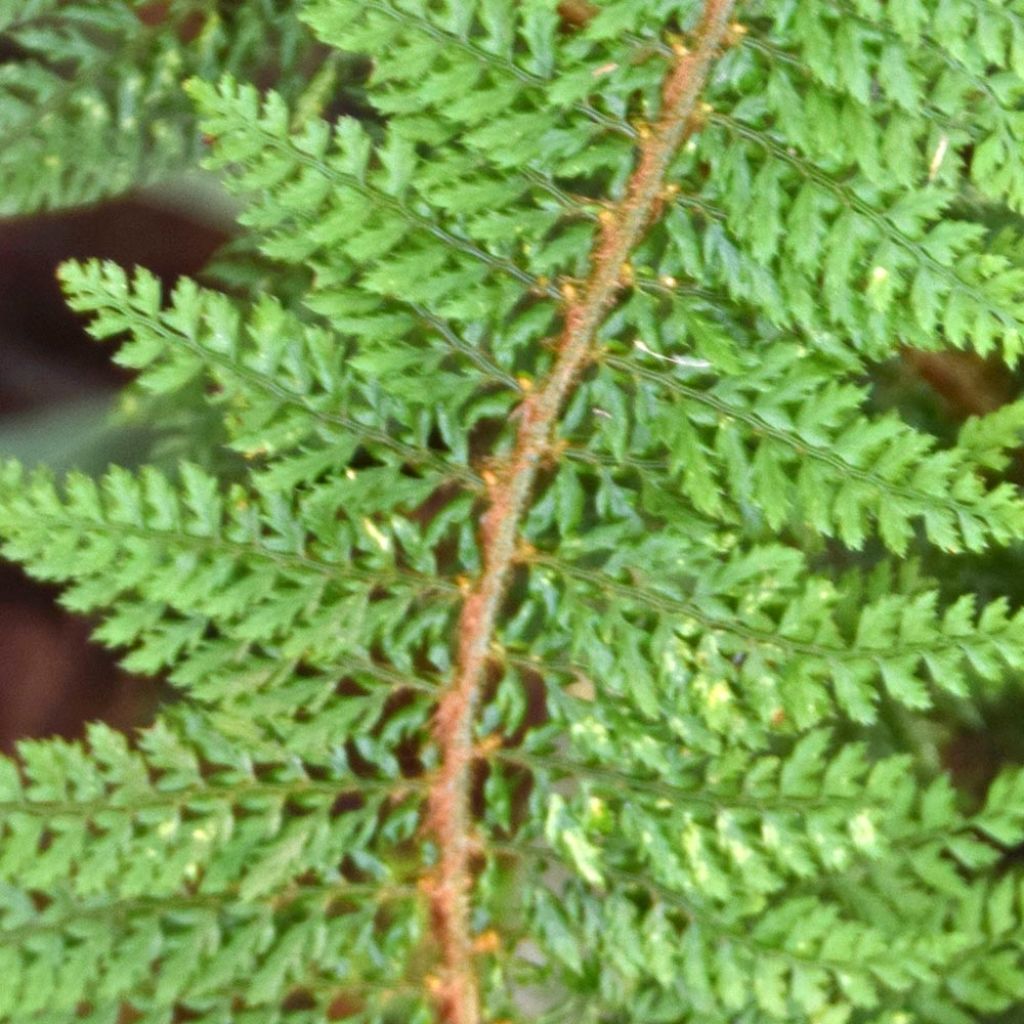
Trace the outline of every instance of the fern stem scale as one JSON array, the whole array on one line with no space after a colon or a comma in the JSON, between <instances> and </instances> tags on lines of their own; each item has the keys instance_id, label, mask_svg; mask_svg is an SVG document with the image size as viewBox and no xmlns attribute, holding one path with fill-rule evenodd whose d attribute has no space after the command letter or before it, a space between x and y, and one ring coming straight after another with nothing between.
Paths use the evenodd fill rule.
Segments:
<instances>
[{"instance_id":1,"label":"fern stem scale","mask_svg":"<svg viewBox=\"0 0 1024 1024\"><path fill-rule=\"evenodd\" d=\"M463 603L458 629L456 672L437 709L433 733L441 753L441 766L429 798L429 825L439 847L439 864L430 885L431 920L442 956L444 974L436 995L442 1024L479 1024L481 1017L469 922L468 894L472 883L473 840L470 801L471 770L474 757L472 725L501 606L519 547L519 525L529 501L540 465L549 454L557 419L579 373L593 356L598 328L627 283L627 259L663 206L667 172L674 156L701 118L699 99L721 47L728 41L734 0L707 0L690 50L680 52L664 83L661 118L640 140L637 164L622 200L605 211L587 280L565 298L567 302L555 362L543 383L524 397L517 410L518 432L512 452L488 488L489 507L481 523L482 573Z\"/></svg>"}]
</instances>

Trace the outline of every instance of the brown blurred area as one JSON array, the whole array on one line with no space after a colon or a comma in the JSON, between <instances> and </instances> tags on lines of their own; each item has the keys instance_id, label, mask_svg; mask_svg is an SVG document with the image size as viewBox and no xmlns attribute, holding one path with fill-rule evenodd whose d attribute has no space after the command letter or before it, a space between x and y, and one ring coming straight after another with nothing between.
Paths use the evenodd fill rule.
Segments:
<instances>
[{"instance_id":1,"label":"brown blurred area","mask_svg":"<svg viewBox=\"0 0 1024 1024\"><path fill-rule=\"evenodd\" d=\"M981 416L994 411L1006 403L1014 399L1017 387L1004 363L995 359L986 360L969 351L951 351L927 352L905 348L902 353L904 362L911 372L920 378L945 404L945 412L958 423L969 416Z\"/></svg>"},{"instance_id":2,"label":"brown blurred area","mask_svg":"<svg viewBox=\"0 0 1024 1024\"><path fill-rule=\"evenodd\" d=\"M143 265L171 283L178 276L197 272L224 238L217 230L140 200L127 200L76 212L0 223L0 430L15 418L114 392L124 380L105 349L88 339L78 318L66 308L55 279L55 267L66 258L106 257L128 266ZM115 657L89 641L90 623L65 612L56 602L56 590L30 581L17 568L0 563L0 750L9 751L17 738L80 734L85 721L103 719L123 729L143 722L151 715L159 693L157 682L132 679L118 669Z\"/></svg>"}]
</instances>

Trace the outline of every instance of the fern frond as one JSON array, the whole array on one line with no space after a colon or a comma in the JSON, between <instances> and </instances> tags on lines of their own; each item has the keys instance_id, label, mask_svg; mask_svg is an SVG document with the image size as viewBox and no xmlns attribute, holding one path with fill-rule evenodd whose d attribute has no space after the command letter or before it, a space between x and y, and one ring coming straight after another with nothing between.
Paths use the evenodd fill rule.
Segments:
<instances>
[{"instance_id":1,"label":"fern frond","mask_svg":"<svg viewBox=\"0 0 1024 1024\"><path fill-rule=\"evenodd\" d=\"M399 564L407 552L414 562L428 552L415 552L416 537L404 530L401 538L374 524L366 495L349 523L316 514L316 499L304 510L295 510L281 496L260 506L239 490L225 497L213 479L194 467L182 466L182 493L154 469L137 476L113 470L99 488L85 476L71 476L62 494L44 472L27 479L16 464L6 466L2 482L7 552L43 579L70 582L63 600L77 612L117 606L100 633L109 644L138 646L128 665L149 673L174 664L214 628L229 640L275 646L323 621L354 616L363 628L376 624L362 640L367 650L403 624L417 601L449 603L459 592L454 584ZM417 504L416 494L396 482L397 493L406 489L410 503ZM377 589L387 591L388 599L373 600Z\"/></svg>"},{"instance_id":2,"label":"fern frond","mask_svg":"<svg viewBox=\"0 0 1024 1024\"><path fill-rule=\"evenodd\" d=\"M841 539L847 546L860 549L874 524L887 548L902 555L914 534L914 520L922 521L929 541L946 550L983 549L991 540L1004 544L1019 535L1024 507L1014 488L1004 483L989 491L976 471L973 453L956 449L937 451L934 439L913 429L894 416L866 421L861 414L866 390L836 380L835 365L816 361L800 348L779 344L769 358L713 383L695 382L684 358L675 374L658 367L655 359L608 357L604 362L620 375L615 381L594 380L592 403L617 410L614 417L594 422L599 444L586 437L574 443L592 453L606 448L612 456L628 450L631 458L643 457L646 437L657 445L651 455L667 450L669 477L680 480L688 498L701 512L723 516L722 492L733 498L728 520L736 521L740 510L756 506L774 531L792 522ZM1013 408L998 414L1009 446L1014 444L1023 424L1008 425Z\"/></svg>"},{"instance_id":3,"label":"fern frond","mask_svg":"<svg viewBox=\"0 0 1024 1024\"><path fill-rule=\"evenodd\" d=\"M167 309L161 309L161 288L156 278L140 269L132 279L115 265L96 262L85 264L66 263L60 272L71 308L91 315L90 332L99 339L130 337L115 358L121 364L139 372L138 385L157 395L173 395L197 379L208 381L214 390L212 401L228 410L225 419L232 446L248 458L278 457L297 451L298 457L271 470L276 480L292 485L319 476L329 469L344 470L358 447L397 464L420 465L456 480L477 482L462 445L448 459L425 444L432 425L420 417L409 423L404 441L393 418L408 414L403 407L390 402L373 386L372 365L349 351L336 333L302 320L268 297L244 311L223 294L201 289L185 278L178 284ZM439 365L448 353L441 352L434 359L449 394L470 400L473 390Z\"/></svg>"},{"instance_id":4,"label":"fern frond","mask_svg":"<svg viewBox=\"0 0 1024 1024\"><path fill-rule=\"evenodd\" d=\"M1005 596L961 586L965 554L1016 558L1024 506L1008 475L1024 424L1019 401L964 424L956 438L936 439L902 410L881 411L870 382L902 345L968 347L1012 365L1024 347L1024 250L1007 210L1024 208L1020 147L1024 11L983 1L703 1L309 0L300 15L323 46L373 58L362 117L320 118L342 94L334 74L252 86L259 20L273 14L305 53L292 4L265 4L207 21L194 46L162 31L131 31L181 62L214 170L245 202L231 295L184 280L166 294L153 275L98 262L68 263L60 273L70 304L165 409L203 409L223 426L175 471L112 469L101 481L0 468L0 529L6 554L63 588L67 606L98 616L97 634L139 672L166 674L177 698L134 743L95 727L86 745L41 741L0 767L0 966L13 981L0 997L0 1022L409 1022L962 1024L1020 1007L1024 883L1010 853L1024 841L1024 774L1005 769L976 805L956 790L923 733L1008 691L1024 666L1024 614ZM135 12L80 2L8 13L5 32L71 46L78 24L97 26L75 68L139 69L109 48ZM18 74L41 93L69 82L39 51ZM109 102L116 74L75 94ZM237 455L210 473L221 440ZM191 139L192 117L166 114Z\"/></svg>"},{"instance_id":5,"label":"fern frond","mask_svg":"<svg viewBox=\"0 0 1024 1024\"><path fill-rule=\"evenodd\" d=\"M940 612L935 591L882 597L861 608L850 622L839 623L836 588L827 579L806 579L806 566L787 551L754 550L725 561L720 576L708 562L690 562L699 582L687 586L680 571L657 572L655 561L666 548L651 544L644 552L647 562L611 561L612 572L599 572L562 559L542 557L532 575L522 616L509 632L508 643L522 644L517 627L544 621L542 645L529 648L538 656L569 650L589 677L602 679L612 693L630 696L652 717L659 712L647 695L668 691L685 707L699 701L713 719L716 707L740 699L766 720L781 713L807 728L829 714L832 699L854 720L871 721L882 693L914 709L931 706L925 679L949 693L966 696L972 676L995 680L1020 664L1022 614L1009 612L1006 601L998 599L975 615L974 601L969 595ZM759 581L737 603L729 599L737 577ZM552 609L549 596L556 577L560 581L558 609ZM640 582L625 582L616 576L625 569Z\"/></svg>"},{"instance_id":6,"label":"fern frond","mask_svg":"<svg viewBox=\"0 0 1024 1024\"><path fill-rule=\"evenodd\" d=\"M372 779L354 773L340 748L313 773L290 755L254 762L250 745L230 741L195 714L167 720L143 734L136 749L109 728L92 727L88 744L36 743L22 746L20 765L2 762L0 877L23 888L5 888L0 915L0 953L6 977L1 1011L12 1021L34 1020L41 1012L72 1015L82 1000L130 992L133 1006L159 1014L187 992L199 1006L242 991L248 1012L275 1007L283 987L303 988L310 977L307 956L326 942L350 953L313 977L335 995L368 982L376 954L362 937L382 906L415 900L415 887L403 883L374 851L377 824L386 817L392 842L416 824L417 783L396 777ZM384 941L389 955L417 938L407 922ZM45 907L33 905L32 891L49 893ZM164 965L157 982L151 979L151 962ZM50 975L57 984L53 991L39 982Z\"/></svg>"},{"instance_id":7,"label":"fern frond","mask_svg":"<svg viewBox=\"0 0 1024 1024\"><path fill-rule=\"evenodd\" d=\"M184 0L147 11L141 0L6 3L0 11L0 34L16 56L0 64L0 130L5 142L0 160L1 213L8 215L85 204L194 166L201 150L199 136L180 82L184 74L215 74L230 70L252 75L266 59L268 40L277 40L282 60L283 86L295 95L297 63L310 46L289 0L259 0L242 11L221 14L213 4Z\"/></svg>"}]
</instances>

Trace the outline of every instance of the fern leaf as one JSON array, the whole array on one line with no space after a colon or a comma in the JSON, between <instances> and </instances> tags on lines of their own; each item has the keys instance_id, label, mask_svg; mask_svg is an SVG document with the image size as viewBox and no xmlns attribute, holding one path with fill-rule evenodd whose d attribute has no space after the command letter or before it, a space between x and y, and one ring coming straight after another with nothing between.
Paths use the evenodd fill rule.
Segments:
<instances>
[{"instance_id":1,"label":"fern leaf","mask_svg":"<svg viewBox=\"0 0 1024 1024\"><path fill-rule=\"evenodd\" d=\"M0 34L18 56L0 67L0 131L5 141L0 166L3 195L0 212L7 215L78 205L155 181L195 165L199 155L198 135L180 84L185 66L195 73L232 70L256 71L268 37L279 40L285 75L282 85L294 88L295 63L309 45L286 0L262 0L225 19L201 3L176 1L162 9L133 0L62 2L32 0L26 3L5 3L0 10ZM181 41L198 34L187 46Z\"/></svg>"},{"instance_id":2,"label":"fern leaf","mask_svg":"<svg viewBox=\"0 0 1024 1024\"><path fill-rule=\"evenodd\" d=\"M971 555L1015 559L1024 506L1007 473L1023 427L1017 401L938 439L870 387L901 345L969 348L1012 366L1022 352L1024 260L1015 226L993 230L1024 202L1019 150L1024 17L1015 6L968 0L899 3L576 0L309 0L298 15L290 2L208 12L194 41L140 22L133 5L78 3L0 8L0 30L23 46L5 103L17 209L97 196L97 169L127 136L134 149L116 189L195 158L195 125L208 137L205 164L242 198L244 232L222 290L90 260L60 270L69 303L135 376L134 392L220 424L177 469L110 470L101 480L0 468L0 528L6 556L54 583L134 671L164 675L177 696L134 740L94 726L86 742L36 741L0 765L0 1018L0 1022L444 1022L929 1022L957 1024L1017 1010L1024 969L1022 879L1009 854L1024 840L1022 773L1006 769L970 807L921 736L1011 690L1024 661L1024 614L994 588L961 586ZM27 147L80 137L85 107L122 117L128 80L150 99L130 116L170 123L171 149L124 125L93 134L75 173L29 177ZM366 110L341 115L343 51L371 56ZM272 89L250 84L268 25L292 43ZM27 103L48 102L54 119L28 119ZM199 120L177 106L184 77Z\"/></svg>"}]
</instances>

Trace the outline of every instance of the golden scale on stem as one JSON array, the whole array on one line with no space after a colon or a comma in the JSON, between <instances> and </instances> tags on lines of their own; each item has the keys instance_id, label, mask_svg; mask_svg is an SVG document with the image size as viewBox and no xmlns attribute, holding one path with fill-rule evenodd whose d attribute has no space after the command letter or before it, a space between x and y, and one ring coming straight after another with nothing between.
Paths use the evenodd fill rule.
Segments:
<instances>
[{"instance_id":1,"label":"golden scale on stem","mask_svg":"<svg viewBox=\"0 0 1024 1024\"><path fill-rule=\"evenodd\" d=\"M665 176L681 144L699 127L703 114L699 99L720 52L743 34L743 26L730 22L736 0L706 0L689 47L675 45L676 58L663 81L660 119L640 133L636 166L622 200L603 209L587 279L563 293L564 308L554 363L546 377L526 393L515 414L518 427L515 445L488 480L487 508L480 525L483 570L466 592L458 624L456 668L453 679L440 698L434 721L434 736L441 753L441 765L428 794L428 826L439 847L439 862L425 885L429 900L431 925L441 953L441 973L432 986L441 1024L481 1024L480 996L474 961L476 950L470 924L471 865L475 844L470 795L474 751L473 724L501 604L520 548L519 531L542 461L551 454L558 417L581 371L596 355L597 330L629 282L629 255L659 215L665 197L673 191Z\"/></svg>"}]
</instances>

